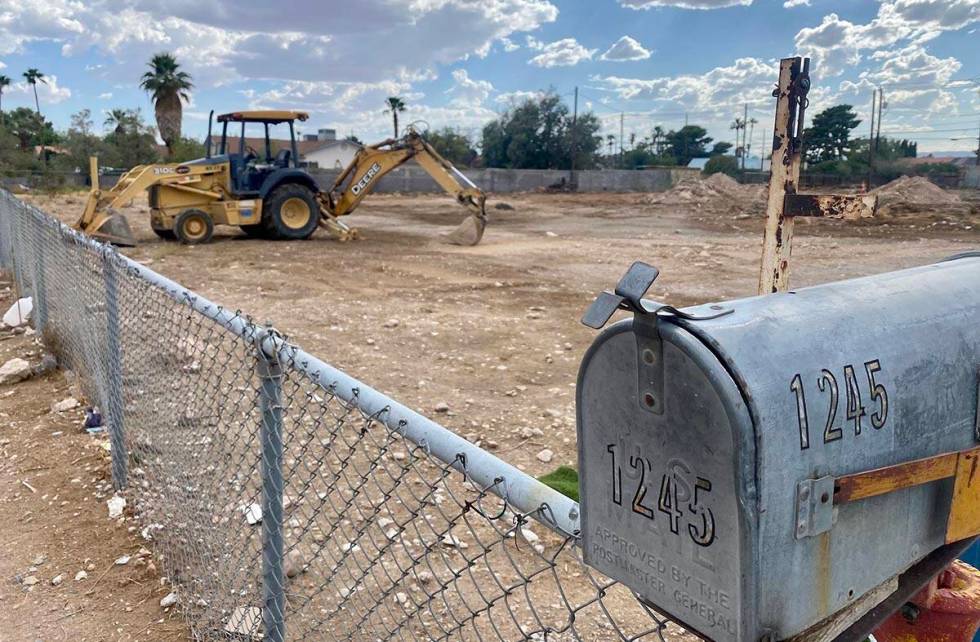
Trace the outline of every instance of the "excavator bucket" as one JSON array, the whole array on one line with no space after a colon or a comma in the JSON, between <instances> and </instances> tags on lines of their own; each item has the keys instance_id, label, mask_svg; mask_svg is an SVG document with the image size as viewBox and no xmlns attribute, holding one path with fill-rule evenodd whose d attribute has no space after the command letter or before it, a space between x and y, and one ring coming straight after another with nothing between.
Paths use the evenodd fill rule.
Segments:
<instances>
[{"instance_id":1,"label":"excavator bucket","mask_svg":"<svg viewBox=\"0 0 980 642\"><path fill-rule=\"evenodd\" d=\"M478 244L481 240L483 236L486 224L486 218L478 215L474 214L467 217L456 229L445 236L447 242L451 244L466 246L473 246Z\"/></svg>"},{"instance_id":2,"label":"excavator bucket","mask_svg":"<svg viewBox=\"0 0 980 642\"><path fill-rule=\"evenodd\" d=\"M125 216L110 208L103 212L97 212L89 225L81 231L99 240L119 246L133 247L138 244L130 228Z\"/></svg>"}]
</instances>

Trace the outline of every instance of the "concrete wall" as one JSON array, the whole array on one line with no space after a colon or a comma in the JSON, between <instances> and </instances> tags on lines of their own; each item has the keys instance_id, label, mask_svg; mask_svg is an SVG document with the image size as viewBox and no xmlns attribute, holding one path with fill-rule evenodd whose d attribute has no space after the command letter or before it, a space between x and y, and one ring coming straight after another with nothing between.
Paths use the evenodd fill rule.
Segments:
<instances>
[{"instance_id":1,"label":"concrete wall","mask_svg":"<svg viewBox=\"0 0 980 642\"><path fill-rule=\"evenodd\" d=\"M686 168L656 168L643 170L585 170L576 172L580 191L587 192L629 192L633 191L646 192L665 191L684 177L701 175L699 170ZM566 170L521 170L489 168L460 170L472 181L483 190L492 193L503 193L541 190L568 182L570 173ZM377 193L405 192L440 193L443 189L421 168L410 164L394 170L382 178L373 191ZM340 173L321 169L312 172L322 187L329 187Z\"/></svg>"},{"instance_id":2,"label":"concrete wall","mask_svg":"<svg viewBox=\"0 0 980 642\"><path fill-rule=\"evenodd\" d=\"M980 189L980 167L976 166L966 167L961 179L960 187L967 188Z\"/></svg>"}]
</instances>

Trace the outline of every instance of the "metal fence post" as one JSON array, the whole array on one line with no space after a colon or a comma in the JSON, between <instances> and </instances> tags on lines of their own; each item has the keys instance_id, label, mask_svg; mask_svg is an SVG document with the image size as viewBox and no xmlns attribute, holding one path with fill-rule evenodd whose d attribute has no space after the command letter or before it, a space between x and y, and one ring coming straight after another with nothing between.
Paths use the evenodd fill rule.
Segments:
<instances>
[{"instance_id":1,"label":"metal fence post","mask_svg":"<svg viewBox=\"0 0 980 642\"><path fill-rule=\"evenodd\" d=\"M285 581L283 561L284 551L283 526L284 522L283 493L284 488L283 469L283 448L281 395L283 373L277 354L268 355L263 347L265 340L273 335L268 328L256 334L257 361L257 371L260 381L259 400L261 415L260 437L262 453L262 471L263 595L264 599L263 612L264 639L273 642L283 642L285 638Z\"/></svg>"},{"instance_id":2,"label":"metal fence post","mask_svg":"<svg viewBox=\"0 0 980 642\"><path fill-rule=\"evenodd\" d=\"M118 303L118 292L116 268L112 260L113 256L112 249L105 247L102 254L106 309L106 337L107 359L106 404L104 419L107 423L111 447L112 480L116 490L126 488L128 472L128 453L125 445L122 364L122 353L120 343L120 329Z\"/></svg>"},{"instance_id":3,"label":"metal fence post","mask_svg":"<svg viewBox=\"0 0 980 642\"><path fill-rule=\"evenodd\" d=\"M47 320L47 306L45 280L45 266L43 246L39 243L34 249L35 257L35 271L33 291L33 306L34 328L36 332L41 333Z\"/></svg>"}]
</instances>

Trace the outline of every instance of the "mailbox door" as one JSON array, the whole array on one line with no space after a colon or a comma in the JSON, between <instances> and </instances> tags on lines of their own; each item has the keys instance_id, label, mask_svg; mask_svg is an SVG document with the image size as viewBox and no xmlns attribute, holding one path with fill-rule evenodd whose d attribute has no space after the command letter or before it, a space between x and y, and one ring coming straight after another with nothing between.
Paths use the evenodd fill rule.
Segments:
<instances>
[{"instance_id":1,"label":"mailbox door","mask_svg":"<svg viewBox=\"0 0 980 642\"><path fill-rule=\"evenodd\" d=\"M591 566L635 589L641 598L706 637L717 641L758 638L755 619L753 546L747 544L756 529L752 423L738 388L715 356L686 330L666 322L659 323L664 373L663 413L652 413L638 397L638 346L631 319L609 327L597 339L583 361L577 391L579 458L584 557Z\"/></svg>"}]
</instances>

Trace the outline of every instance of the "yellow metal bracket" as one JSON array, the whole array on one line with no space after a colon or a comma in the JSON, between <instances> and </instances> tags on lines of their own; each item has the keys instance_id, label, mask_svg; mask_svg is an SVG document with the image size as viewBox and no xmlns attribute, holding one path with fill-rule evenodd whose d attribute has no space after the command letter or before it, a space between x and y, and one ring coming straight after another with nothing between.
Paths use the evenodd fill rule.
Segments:
<instances>
[{"instance_id":1,"label":"yellow metal bracket","mask_svg":"<svg viewBox=\"0 0 980 642\"><path fill-rule=\"evenodd\" d=\"M839 477L835 479L833 500L835 505L856 501L943 479L954 478L954 487L946 527L946 544L980 534L980 447L962 451L943 454L890 466Z\"/></svg>"}]
</instances>

